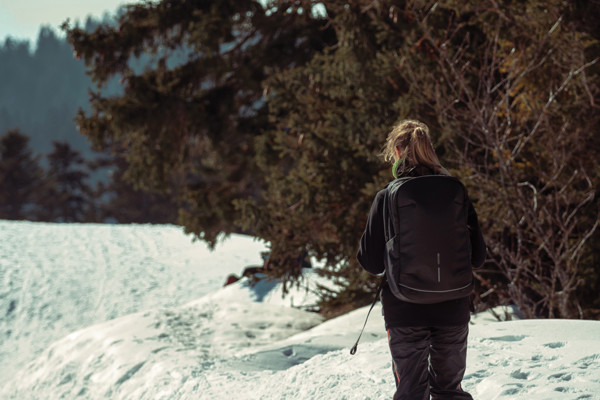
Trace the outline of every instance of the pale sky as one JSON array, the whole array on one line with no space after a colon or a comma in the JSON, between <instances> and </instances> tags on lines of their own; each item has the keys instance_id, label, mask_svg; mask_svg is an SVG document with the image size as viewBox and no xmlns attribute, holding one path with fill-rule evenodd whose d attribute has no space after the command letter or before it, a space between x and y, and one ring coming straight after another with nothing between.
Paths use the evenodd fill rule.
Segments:
<instances>
[{"instance_id":1,"label":"pale sky","mask_svg":"<svg viewBox=\"0 0 600 400\"><path fill-rule=\"evenodd\" d=\"M139 2L139 0L0 0L0 44L3 44L7 36L11 36L16 39L28 39L34 48L41 25L49 25L54 28L56 33L63 37L59 27L68 17L73 24L77 19L83 24L89 14L100 19L106 11L112 15L120 5Z\"/></svg>"}]
</instances>

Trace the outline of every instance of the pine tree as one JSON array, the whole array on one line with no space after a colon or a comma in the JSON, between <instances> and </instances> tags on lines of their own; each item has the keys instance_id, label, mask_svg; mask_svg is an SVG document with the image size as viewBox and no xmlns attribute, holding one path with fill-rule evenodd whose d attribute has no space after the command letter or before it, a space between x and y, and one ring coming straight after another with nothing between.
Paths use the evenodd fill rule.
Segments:
<instances>
[{"instance_id":1,"label":"pine tree","mask_svg":"<svg viewBox=\"0 0 600 400\"><path fill-rule=\"evenodd\" d=\"M16 220L32 218L34 212L36 193L39 189L41 183L42 171L39 165L39 157L33 155L29 145L29 138L16 129L7 131L0 138L0 219L7 219Z\"/></svg>"},{"instance_id":2,"label":"pine tree","mask_svg":"<svg viewBox=\"0 0 600 400\"><path fill-rule=\"evenodd\" d=\"M135 184L129 181L126 176L128 165L125 159L120 156L106 158L101 166L110 170L108 183L97 189L97 196L99 203L99 218L104 221L115 221L119 223L140 223L173 224L177 222L177 206L168 195L161 195L141 190L135 187Z\"/></svg>"},{"instance_id":3,"label":"pine tree","mask_svg":"<svg viewBox=\"0 0 600 400\"><path fill-rule=\"evenodd\" d=\"M186 229L214 245L219 234L240 231L235 221L240 217L233 204L234 199L260 197L262 179L254 161L254 140L269 124L261 80L272 70L302 64L317 50L323 47L331 33L324 20L311 17L310 13L297 11L296 2L278 2L277 6L266 9L258 1L242 0L222 0L214 3L188 0L170 0L128 6L118 19L117 26L102 25L90 34L77 27L67 30L67 36L76 53L89 67L94 81L101 85L112 77L121 76L124 92L122 96L105 97L98 93L91 94L92 113L80 112L77 120L80 129L99 149L120 145L127 151L128 175L141 189L169 193L179 205L180 222ZM130 59L149 53L154 57L142 72L131 67ZM185 61L174 62L176 54Z\"/></svg>"},{"instance_id":4,"label":"pine tree","mask_svg":"<svg viewBox=\"0 0 600 400\"><path fill-rule=\"evenodd\" d=\"M41 220L59 222L82 222L86 221L88 209L90 208L92 201L90 194L90 188L86 181L89 176L83 157L67 143L54 141L53 144L54 150L47 155L48 167L40 203L42 209Z\"/></svg>"}]
</instances>

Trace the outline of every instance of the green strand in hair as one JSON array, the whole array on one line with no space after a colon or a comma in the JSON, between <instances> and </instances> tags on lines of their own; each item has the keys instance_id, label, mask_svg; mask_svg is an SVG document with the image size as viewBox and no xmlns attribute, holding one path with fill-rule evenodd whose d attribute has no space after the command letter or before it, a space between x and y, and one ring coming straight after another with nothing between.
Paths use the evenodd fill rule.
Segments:
<instances>
[{"instance_id":1,"label":"green strand in hair","mask_svg":"<svg viewBox=\"0 0 600 400\"><path fill-rule=\"evenodd\" d=\"M398 177L398 167L404 162L405 158L406 157L403 157L394 162L392 169L393 176L397 179Z\"/></svg>"}]
</instances>

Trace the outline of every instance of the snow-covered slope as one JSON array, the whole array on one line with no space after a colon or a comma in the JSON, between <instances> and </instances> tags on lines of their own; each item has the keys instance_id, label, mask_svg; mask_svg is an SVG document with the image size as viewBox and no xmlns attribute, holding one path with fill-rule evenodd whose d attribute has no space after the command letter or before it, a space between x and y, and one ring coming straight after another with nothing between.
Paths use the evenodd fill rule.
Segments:
<instances>
[{"instance_id":1,"label":"snow-covered slope","mask_svg":"<svg viewBox=\"0 0 600 400\"><path fill-rule=\"evenodd\" d=\"M324 399L370 400L391 398L394 384L386 338L379 306L373 312L357 354L352 357L349 352L367 312L366 307L322 324L318 315L284 306L241 300L249 288L236 285L180 307L153 310L130 315L77 331L56 342L18 374L0 394L9 399L57 399L61 398L112 399L205 399L319 400ZM600 391L600 323L593 321L536 320L495 322L489 319L472 325L469 347L468 367L463 386L479 399L598 399Z\"/></svg>"},{"instance_id":2,"label":"snow-covered slope","mask_svg":"<svg viewBox=\"0 0 600 400\"><path fill-rule=\"evenodd\" d=\"M211 252L202 242L192 243L191 237L185 235L180 227L143 225L57 224L5 221L0 221L0 386L11 377L14 371L32 359L52 343L75 330L118 317L143 310L180 305L201 297L223 285L226 276L231 273L240 274L244 266L262 264L260 253L266 246L248 237L234 235Z\"/></svg>"},{"instance_id":3,"label":"snow-covered slope","mask_svg":"<svg viewBox=\"0 0 600 400\"><path fill-rule=\"evenodd\" d=\"M266 282L252 288L245 280L218 290L228 271L239 272L238 260L222 248L211 255L222 259L213 265L215 284L210 292L180 306L163 298L153 305L143 301L144 310L86 327L74 327L70 333L54 342L1 386L0 399L206 399L319 400L324 399L369 400L390 399L394 390L389 353L379 304L373 311L356 356L348 354L366 317L367 307L325 322L316 314L290 307L291 296L295 305L311 300L310 291L296 290L283 300L278 284ZM497 322L487 314L474 316L469 339L468 364L463 386L477 399L600 399L600 321L536 320ZM175 227L132 227L121 227L123 246L129 250L130 264L140 263L147 251L140 245L125 243L136 240L132 232L150 230L156 235L174 230L172 247L192 245ZM40 263L50 268L44 256L31 245L25 252L17 240L9 247L1 241L0 254L33 268ZM106 240L93 231L118 227L63 225L64 235L72 243L86 232L100 242ZM69 251L54 255L55 265L69 264L69 259L95 259L86 250L95 246L90 241L75 254ZM70 302L39 282L45 296L37 298L60 307L62 301ZM116 267L112 279L81 284L89 291L98 290L102 282L111 286L123 279ZM240 252L257 244L235 236L229 243ZM168 257L163 264L147 263L146 268L166 268L162 279L172 283ZM30 329L28 336L21 332L21 340L34 340L43 335L42 329ZM34 224L18 226L23 236L40 228ZM6 276L19 276L4 262L1 271ZM77 320L70 316L57 320L62 327ZM125 295L123 300L111 300L124 307L132 298ZM167 239L160 243L163 250L156 253L168 252ZM57 290L64 290L60 283L71 282L64 278L56 283ZM1 347L5 355L11 350L4 341ZM137 275L128 271L131 286ZM176 264L172 270L176 276L182 272ZM13 223L0 223L0 227L13 228ZM73 312L77 313L77 305L87 302L73 302ZM114 242L95 245L113 248ZM28 297L16 290L17 298ZM110 291L117 298L120 291ZM203 265L203 259L192 258ZM37 274L29 280L40 280Z\"/></svg>"}]
</instances>

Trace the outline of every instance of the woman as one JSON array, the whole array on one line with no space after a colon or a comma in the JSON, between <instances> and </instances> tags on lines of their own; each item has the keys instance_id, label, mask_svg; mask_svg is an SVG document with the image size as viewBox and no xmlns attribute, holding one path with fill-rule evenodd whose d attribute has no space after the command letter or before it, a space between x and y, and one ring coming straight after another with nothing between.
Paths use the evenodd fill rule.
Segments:
<instances>
[{"instance_id":1,"label":"woman","mask_svg":"<svg viewBox=\"0 0 600 400\"><path fill-rule=\"evenodd\" d=\"M396 388L394 399L429 400L430 396L434 399L472 399L471 395L462 390L461 383L465 371L468 329L470 317L469 297L432 304L416 304L400 300L393 295L388 285L384 283L382 293L383 312L391 351ZM388 136L383 154L386 161L393 161L393 177L431 175L450 175L441 165L432 145L428 127L420 121L406 120L399 123ZM383 273L385 244L383 210L387 189L382 189L375 197L361 241L357 258L364 269L373 274ZM471 263L474 268L480 267L485 259L485 246L474 208L469 200L468 224L471 244Z\"/></svg>"}]
</instances>

